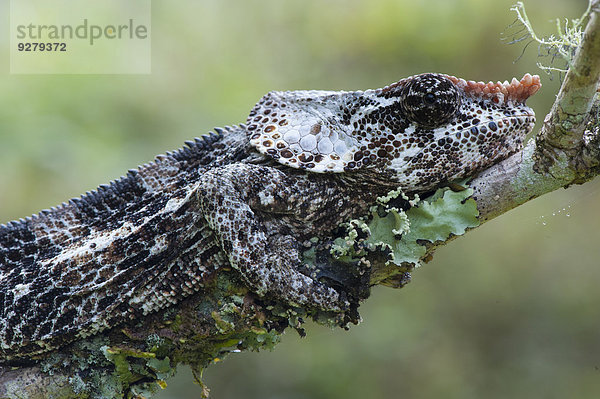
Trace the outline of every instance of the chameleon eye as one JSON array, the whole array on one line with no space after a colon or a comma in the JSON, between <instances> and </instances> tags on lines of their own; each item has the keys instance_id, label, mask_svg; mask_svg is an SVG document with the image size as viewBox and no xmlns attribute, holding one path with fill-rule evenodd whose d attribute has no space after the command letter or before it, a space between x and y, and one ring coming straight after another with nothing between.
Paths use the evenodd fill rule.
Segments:
<instances>
[{"instance_id":1,"label":"chameleon eye","mask_svg":"<svg viewBox=\"0 0 600 399\"><path fill-rule=\"evenodd\" d=\"M436 74L424 74L413 77L403 88L400 97L400 107L409 119L424 127L430 128L434 128L450 121L454 118L460 105L460 98L457 87L448 79L444 76Z\"/></svg>"},{"instance_id":2,"label":"chameleon eye","mask_svg":"<svg viewBox=\"0 0 600 399\"><path fill-rule=\"evenodd\" d=\"M436 100L436 96L432 93L428 93L424 95L424 103L429 105L434 104Z\"/></svg>"}]
</instances>

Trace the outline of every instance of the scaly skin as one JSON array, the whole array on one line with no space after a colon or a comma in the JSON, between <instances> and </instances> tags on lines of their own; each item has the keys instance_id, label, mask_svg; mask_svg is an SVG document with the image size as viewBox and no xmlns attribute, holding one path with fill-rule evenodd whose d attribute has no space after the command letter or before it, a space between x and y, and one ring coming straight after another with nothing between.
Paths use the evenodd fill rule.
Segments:
<instances>
[{"instance_id":1,"label":"scaly skin","mask_svg":"<svg viewBox=\"0 0 600 399\"><path fill-rule=\"evenodd\" d=\"M305 275L297 243L313 236L327 238L340 223L365 214L376 198L399 186L406 192L425 192L453 179L468 177L519 150L534 121L533 111L523 102L539 88L539 78L526 75L520 82L489 84L469 82L442 74L424 74L407 78L382 89L359 92L332 92L310 91L269 93L252 109L246 125L223 129L157 159L109 185L40 214L0 226L0 351L3 361L30 357L174 304L187 296L202 292L204 276L223 267L234 267L254 293L313 309L344 313L350 305L345 294Z\"/></svg>"}]
</instances>

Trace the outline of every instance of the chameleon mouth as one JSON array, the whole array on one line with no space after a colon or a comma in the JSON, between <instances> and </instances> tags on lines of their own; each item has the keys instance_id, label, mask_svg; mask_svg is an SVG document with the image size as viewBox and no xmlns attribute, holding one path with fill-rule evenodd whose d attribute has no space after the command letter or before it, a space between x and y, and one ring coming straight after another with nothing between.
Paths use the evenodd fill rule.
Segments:
<instances>
[{"instance_id":1,"label":"chameleon mouth","mask_svg":"<svg viewBox=\"0 0 600 399\"><path fill-rule=\"evenodd\" d=\"M516 103L524 103L528 98L536 93L541 87L540 77L537 75L531 75L527 72L520 81L514 77L510 83L507 81L494 83L490 81L489 83L471 81L467 81L463 79L452 76L447 76L451 81L470 95L490 100L497 104L501 104L509 102Z\"/></svg>"}]
</instances>

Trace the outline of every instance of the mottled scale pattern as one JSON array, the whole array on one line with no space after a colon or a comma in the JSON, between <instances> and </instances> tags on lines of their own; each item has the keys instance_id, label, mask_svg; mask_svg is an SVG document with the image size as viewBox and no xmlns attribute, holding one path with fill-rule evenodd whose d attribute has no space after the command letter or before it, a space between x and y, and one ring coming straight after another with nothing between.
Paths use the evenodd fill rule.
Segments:
<instances>
[{"instance_id":1,"label":"mottled scale pattern","mask_svg":"<svg viewBox=\"0 0 600 399\"><path fill-rule=\"evenodd\" d=\"M207 278L223 267L235 269L255 294L310 308L343 313L352 306L342 286L334 288L305 275L298 244L312 237L329 238L340 223L365 214L377 197L400 186L405 192L422 193L453 179L467 177L520 150L525 135L533 128L534 114L523 102L540 87L539 77L527 75L520 81L489 83L467 81L447 75L430 73L412 76L381 89L350 92L301 91L268 93L251 111L246 124L224 129L187 143L183 149L162 155L110 184L34 216L0 226L0 362L29 357L168 307L191 295L200 295Z\"/></svg>"},{"instance_id":2,"label":"mottled scale pattern","mask_svg":"<svg viewBox=\"0 0 600 399\"><path fill-rule=\"evenodd\" d=\"M83 337L118 323L134 315L146 314L176 302L201 288L201 276L227 263L210 230L206 226L200 213L194 211L189 197L201 169L238 159L247 147L243 126L235 128L218 129L218 133L188 142L185 148L159 157L153 162L131 171L123 178L61 205L31 217L0 226L0 352L7 358L26 353L43 351L78 336ZM240 147L236 155L236 145Z\"/></svg>"},{"instance_id":3,"label":"mottled scale pattern","mask_svg":"<svg viewBox=\"0 0 600 399\"><path fill-rule=\"evenodd\" d=\"M473 82L442 74L423 74L404 79L382 89L350 92L305 91L297 92L270 92L252 110L247 122L252 145L259 151L276 159L283 164L316 172L344 172L368 167L383 168L390 167L405 176L407 187L418 185L422 178L420 171L427 171L433 183L440 181L441 170L446 168L474 170L480 167L480 158L485 157L484 162L496 156L495 152L520 148L522 136L519 131L530 129L535 121L533 111L524 104L525 99L536 92L540 86L539 77L527 74L519 81L491 83ZM435 163L439 168L430 167Z\"/></svg>"}]
</instances>

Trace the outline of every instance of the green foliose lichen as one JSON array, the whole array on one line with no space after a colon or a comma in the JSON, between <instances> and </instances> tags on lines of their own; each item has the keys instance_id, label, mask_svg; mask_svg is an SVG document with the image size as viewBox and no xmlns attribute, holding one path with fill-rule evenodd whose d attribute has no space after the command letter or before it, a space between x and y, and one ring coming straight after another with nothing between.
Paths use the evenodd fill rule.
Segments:
<instances>
[{"instance_id":1,"label":"green foliose lichen","mask_svg":"<svg viewBox=\"0 0 600 399\"><path fill-rule=\"evenodd\" d=\"M415 206L406 211L410 226L410 230L401 236L401 240L394 240L393 247L393 263L398 264L405 262L417 264L425 254L425 247L420 243L424 241L433 243L446 240L452 236L463 235L468 228L479 226L477 203L470 197L473 193L472 188L456 192L446 188L438 190L432 197L421 201Z\"/></svg>"},{"instance_id":2,"label":"green foliose lichen","mask_svg":"<svg viewBox=\"0 0 600 399\"><path fill-rule=\"evenodd\" d=\"M127 387L131 395L135 397L148 397L155 393L160 389L164 389L167 386L165 380L176 374L176 367L171 365L170 357L158 358L154 352L145 352L127 348L113 347L106 346L100 349L108 361L114 364L115 371L113 375L123 388Z\"/></svg>"},{"instance_id":3,"label":"green foliose lichen","mask_svg":"<svg viewBox=\"0 0 600 399\"><path fill-rule=\"evenodd\" d=\"M463 235L468 228L479 226L477 204L470 196L474 192L470 189L453 191L447 187L438 190L431 196L422 200L417 197L410 199L400 190L394 190L380 198L367 217L351 221L345 225L347 233L345 237L335 239L331 248L331 254L336 259L347 263L365 257L368 252L379 251L386 253L387 257L386 266L393 264L400 266L410 265L417 266L426 254L425 243L433 243L446 240L453 235ZM396 199L404 200L405 211L396 205Z\"/></svg>"}]
</instances>

